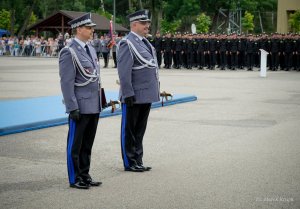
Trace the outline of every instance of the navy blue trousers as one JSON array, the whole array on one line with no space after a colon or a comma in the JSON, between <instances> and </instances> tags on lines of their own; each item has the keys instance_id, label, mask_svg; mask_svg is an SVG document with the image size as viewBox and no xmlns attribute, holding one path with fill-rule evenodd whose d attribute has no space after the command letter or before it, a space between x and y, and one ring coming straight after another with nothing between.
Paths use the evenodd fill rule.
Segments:
<instances>
[{"instance_id":1,"label":"navy blue trousers","mask_svg":"<svg viewBox=\"0 0 300 209\"><path fill-rule=\"evenodd\" d=\"M135 104L131 107L129 107L123 103L122 106L122 112L121 135L121 147L122 157L124 165L124 169L134 165L142 165L143 163L142 159L143 155L143 139L146 129L148 118L150 111L151 105L150 103L146 104Z\"/></svg>"},{"instance_id":2,"label":"navy blue trousers","mask_svg":"<svg viewBox=\"0 0 300 209\"><path fill-rule=\"evenodd\" d=\"M90 178L89 172L91 159L91 152L94 140L96 134L99 117L99 114L81 114L81 117L79 121L75 121L69 118L69 128L67 144L67 163L69 182L71 184L73 184L80 180L84 180Z\"/></svg>"}]
</instances>

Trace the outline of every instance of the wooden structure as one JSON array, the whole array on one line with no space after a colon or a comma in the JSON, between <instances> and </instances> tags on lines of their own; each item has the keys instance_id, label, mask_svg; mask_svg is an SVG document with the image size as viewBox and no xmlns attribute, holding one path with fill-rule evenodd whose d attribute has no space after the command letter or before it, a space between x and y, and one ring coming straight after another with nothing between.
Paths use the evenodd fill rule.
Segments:
<instances>
[{"instance_id":1,"label":"wooden structure","mask_svg":"<svg viewBox=\"0 0 300 209\"><path fill-rule=\"evenodd\" d=\"M77 12L73 11L59 10L59 11L27 28L27 30L35 30L37 35L41 32L46 31L50 31L54 33L55 34L60 33L64 34L68 32L70 35L71 33L71 28L69 24L68 26L68 22L72 20L85 14L85 12ZM101 16L95 13L92 13L92 21L97 24L95 27L95 32L108 32L110 29L110 20L103 16ZM129 32L129 30L118 24L115 24L115 31L118 32Z\"/></svg>"}]
</instances>

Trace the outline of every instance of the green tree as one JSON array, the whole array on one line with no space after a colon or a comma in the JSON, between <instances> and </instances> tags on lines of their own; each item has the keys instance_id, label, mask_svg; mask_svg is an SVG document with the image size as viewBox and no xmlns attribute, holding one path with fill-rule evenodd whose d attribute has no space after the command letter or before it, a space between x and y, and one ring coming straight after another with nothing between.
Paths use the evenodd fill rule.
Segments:
<instances>
[{"instance_id":1,"label":"green tree","mask_svg":"<svg viewBox=\"0 0 300 209\"><path fill-rule=\"evenodd\" d=\"M292 32L300 32L300 10L297 11L293 14L290 15L289 22L290 25L292 30L294 31Z\"/></svg>"},{"instance_id":2,"label":"green tree","mask_svg":"<svg viewBox=\"0 0 300 209\"><path fill-rule=\"evenodd\" d=\"M73 11L85 11L86 9L86 5L85 0L65 0L67 1L63 1L62 0L60 9L63 9Z\"/></svg>"},{"instance_id":3,"label":"green tree","mask_svg":"<svg viewBox=\"0 0 300 209\"><path fill-rule=\"evenodd\" d=\"M96 11L97 14L98 12L98 14L107 18L110 20L111 20L112 16L112 14L107 11L102 11L104 10L100 9Z\"/></svg>"},{"instance_id":4,"label":"green tree","mask_svg":"<svg viewBox=\"0 0 300 209\"><path fill-rule=\"evenodd\" d=\"M276 12L277 8L277 0L198 0L115 0L116 4L116 18L117 22L122 24L126 27L129 26L126 16L132 12L141 9L149 9L152 15L151 33L155 34L157 30L161 30L161 25L164 24L164 25L162 30L175 28L182 31L186 30L190 30L191 23L196 22L197 15L204 13L211 18L211 25L210 27L213 31L220 22L218 18L220 8L225 9L226 13L233 11L240 7L244 11L246 10L253 14L257 12L255 16L254 23L264 30L268 29L269 32L274 31L271 21L275 20L271 18L266 18L265 12L268 11ZM59 10L63 10L89 12L98 12L102 2L103 3L105 11L102 15L109 17L113 12L113 0L0 0L0 8L10 12L10 26L7 28L14 32L18 32L23 35L23 34L30 21L30 14L33 12L38 19L43 19ZM176 27L178 22L180 22L180 26ZM170 27L166 25L170 23ZM2 23L2 18L0 22Z\"/></svg>"},{"instance_id":5,"label":"green tree","mask_svg":"<svg viewBox=\"0 0 300 209\"><path fill-rule=\"evenodd\" d=\"M26 0L3 0L1 4L1 7L9 11L10 13L10 25L9 29L11 34L13 35L17 29L17 27L15 28L19 23L19 17L23 15L21 15L22 11L22 6L24 5L24 1ZM21 18L20 19L21 21Z\"/></svg>"},{"instance_id":6,"label":"green tree","mask_svg":"<svg viewBox=\"0 0 300 209\"><path fill-rule=\"evenodd\" d=\"M30 18L28 24L28 25L32 25L37 22L37 18L38 19L36 15L35 15L33 11L30 16Z\"/></svg>"},{"instance_id":7,"label":"green tree","mask_svg":"<svg viewBox=\"0 0 300 209\"><path fill-rule=\"evenodd\" d=\"M195 19L197 14L199 14L200 10L200 4L198 0L167 0L164 7L165 19L169 22L178 21L176 20L181 20L180 30L185 31L190 30L191 25Z\"/></svg>"},{"instance_id":8,"label":"green tree","mask_svg":"<svg viewBox=\"0 0 300 209\"><path fill-rule=\"evenodd\" d=\"M250 12L246 11L244 17L242 19L242 26L245 31L246 31L247 35L249 31L253 31L254 27L253 18L254 20L254 14L253 16Z\"/></svg>"},{"instance_id":9,"label":"green tree","mask_svg":"<svg viewBox=\"0 0 300 209\"><path fill-rule=\"evenodd\" d=\"M149 6L151 14L151 21L152 19L151 26L151 34L154 35L155 35L158 30L160 30L161 26L161 22L163 10L163 6L165 5L165 2L160 0L150 0L152 1L148 1Z\"/></svg>"},{"instance_id":10,"label":"green tree","mask_svg":"<svg viewBox=\"0 0 300 209\"><path fill-rule=\"evenodd\" d=\"M210 17L203 13L201 13L201 14L197 16L196 21L197 34L198 33L207 33L209 30L209 28L212 22Z\"/></svg>"},{"instance_id":11,"label":"green tree","mask_svg":"<svg viewBox=\"0 0 300 209\"><path fill-rule=\"evenodd\" d=\"M177 20L172 22L168 22L167 20L163 19L161 21L161 27L162 33L164 33L168 32L172 33L176 32L181 24L181 20Z\"/></svg>"},{"instance_id":12,"label":"green tree","mask_svg":"<svg viewBox=\"0 0 300 209\"><path fill-rule=\"evenodd\" d=\"M30 21L33 10L39 0L34 0L30 1L31 3L30 5L28 1L27 4L27 9L25 11L24 20L22 21L22 25L19 31L18 32L18 37L20 37L24 32L29 24L29 20Z\"/></svg>"},{"instance_id":13,"label":"green tree","mask_svg":"<svg viewBox=\"0 0 300 209\"><path fill-rule=\"evenodd\" d=\"M10 12L4 9L3 8L0 12L0 20L1 18L0 25L0 29L4 29L9 30L10 28Z\"/></svg>"}]
</instances>

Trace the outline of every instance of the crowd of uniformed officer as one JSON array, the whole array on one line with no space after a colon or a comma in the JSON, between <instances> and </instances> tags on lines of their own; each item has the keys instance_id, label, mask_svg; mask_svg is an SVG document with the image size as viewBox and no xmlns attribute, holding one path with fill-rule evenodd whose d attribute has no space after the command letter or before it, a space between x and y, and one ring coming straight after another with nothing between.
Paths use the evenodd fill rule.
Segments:
<instances>
[{"instance_id":1,"label":"crowd of uniformed officer","mask_svg":"<svg viewBox=\"0 0 300 209\"><path fill-rule=\"evenodd\" d=\"M163 59L164 64L164 68L169 69L174 68L178 69L182 68L193 69L191 68L203 69L207 68L213 70L217 67L222 70L229 69L233 70L240 69L253 70L254 67L260 67L260 48L268 52L267 63L268 69L273 71L280 70L300 70L300 34L276 34L244 35L246 34L239 35L234 33L229 35L225 34L184 34L178 33L172 34L168 33L162 36L158 32L155 37L149 37L148 39L155 48L157 52L158 63L160 68Z\"/></svg>"}]
</instances>

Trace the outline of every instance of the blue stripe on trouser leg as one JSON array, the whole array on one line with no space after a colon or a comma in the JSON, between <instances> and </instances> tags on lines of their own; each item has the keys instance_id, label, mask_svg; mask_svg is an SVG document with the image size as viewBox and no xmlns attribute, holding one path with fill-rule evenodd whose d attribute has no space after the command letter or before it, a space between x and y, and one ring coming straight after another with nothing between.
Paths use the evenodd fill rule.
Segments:
<instances>
[{"instance_id":1,"label":"blue stripe on trouser leg","mask_svg":"<svg viewBox=\"0 0 300 209\"><path fill-rule=\"evenodd\" d=\"M126 137L125 133L126 129L125 130L126 126L126 104L122 104L122 116L121 133L121 142L122 156L125 169L129 167L129 163L126 155L125 144L126 140L125 135Z\"/></svg>"},{"instance_id":2,"label":"blue stripe on trouser leg","mask_svg":"<svg viewBox=\"0 0 300 209\"><path fill-rule=\"evenodd\" d=\"M67 163L68 171L69 183L74 185L75 181L74 164L72 158L72 148L74 140L75 132L76 128L76 124L71 118L70 120L69 134L68 138L67 151Z\"/></svg>"}]
</instances>

